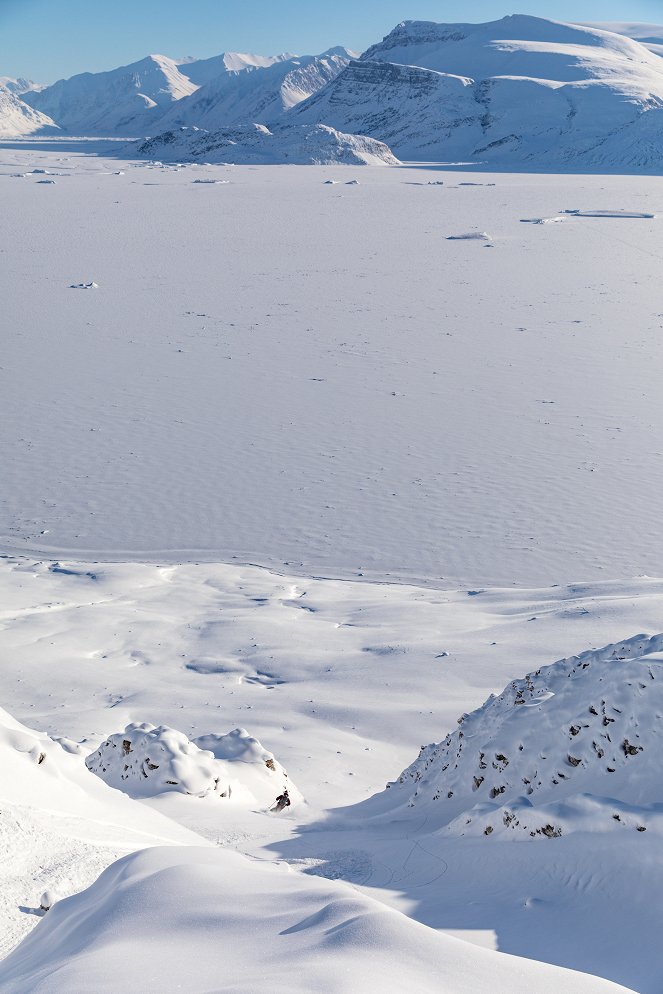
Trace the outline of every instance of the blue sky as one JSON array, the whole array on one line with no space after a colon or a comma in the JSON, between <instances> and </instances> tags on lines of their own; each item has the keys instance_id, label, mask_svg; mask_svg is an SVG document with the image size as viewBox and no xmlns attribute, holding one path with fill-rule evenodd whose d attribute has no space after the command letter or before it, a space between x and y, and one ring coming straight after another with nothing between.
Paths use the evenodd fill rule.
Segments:
<instances>
[{"instance_id":1,"label":"blue sky","mask_svg":"<svg viewBox=\"0 0 663 994\"><path fill-rule=\"evenodd\" d=\"M509 13L526 13L566 20L619 20L663 22L663 0L531 0L464 0L324 0L117 0L0 0L0 75L24 75L47 82L85 70L97 71L132 62L152 52L178 57L186 55L209 56L227 49L265 53L287 51L312 54L337 43L361 50L384 35L400 20L475 21L494 19Z\"/></svg>"}]
</instances>

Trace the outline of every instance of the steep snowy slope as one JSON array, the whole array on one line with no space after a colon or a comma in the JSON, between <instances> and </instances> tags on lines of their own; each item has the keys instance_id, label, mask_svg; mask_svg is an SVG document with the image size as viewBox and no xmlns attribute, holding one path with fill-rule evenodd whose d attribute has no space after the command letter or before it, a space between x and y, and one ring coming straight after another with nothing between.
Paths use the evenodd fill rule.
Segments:
<instances>
[{"instance_id":1,"label":"steep snowy slope","mask_svg":"<svg viewBox=\"0 0 663 994\"><path fill-rule=\"evenodd\" d=\"M143 994L168 994L181 991L196 994L222 990L242 994L268 990L283 994L309 994L314 991L348 994L399 994L406 989L428 994L486 994L497 991L512 994L556 994L563 990L580 994L618 994L626 989L596 978L477 948L420 924L341 883L307 878L281 865L267 864L221 849L187 848L153 850L128 856L107 869L87 891L56 904L34 931L0 966L0 985L6 994L111 994L139 989Z\"/></svg>"},{"instance_id":2,"label":"steep snowy slope","mask_svg":"<svg viewBox=\"0 0 663 994\"><path fill-rule=\"evenodd\" d=\"M139 135L148 133L154 123L172 103L195 92L197 85L181 73L173 60L159 55L151 55L136 63L107 72L81 74L66 80L61 80L44 90L25 94L25 100L34 108L52 117L63 130L81 135Z\"/></svg>"},{"instance_id":3,"label":"steep snowy slope","mask_svg":"<svg viewBox=\"0 0 663 994\"><path fill-rule=\"evenodd\" d=\"M331 165L336 164L359 165L396 165L398 161L386 145L374 139L352 134L344 134L322 124L308 125L279 125L270 130L264 125L253 124L209 132L193 128L182 128L175 131L167 131L136 146L128 146L122 153L134 157L174 162L197 162L243 164L262 164Z\"/></svg>"},{"instance_id":4,"label":"steep snowy slope","mask_svg":"<svg viewBox=\"0 0 663 994\"><path fill-rule=\"evenodd\" d=\"M656 168L663 151L663 61L635 41L607 32L530 17L516 16L482 25L441 25L425 22L405 22L341 73L337 79L292 111L298 120L323 121L338 129L368 134L388 143L400 158L457 159L588 168ZM409 68L394 70L393 62Z\"/></svg>"},{"instance_id":5,"label":"steep snowy slope","mask_svg":"<svg viewBox=\"0 0 663 994\"><path fill-rule=\"evenodd\" d=\"M211 80L218 76L228 72L234 73L259 68L266 68L283 61L296 58L295 54L289 53L272 56L263 56L254 54L234 52L225 52L207 59L189 59L177 64L180 72L198 86L203 86Z\"/></svg>"},{"instance_id":6,"label":"steep snowy slope","mask_svg":"<svg viewBox=\"0 0 663 994\"><path fill-rule=\"evenodd\" d=\"M342 55L335 54L321 57L307 56L280 61L265 68L222 71L193 95L172 107L159 122L159 131L182 126L196 126L212 130L233 125L257 122L268 124L282 117L284 112L316 92L333 79L348 65L349 57Z\"/></svg>"},{"instance_id":7,"label":"steep snowy slope","mask_svg":"<svg viewBox=\"0 0 663 994\"><path fill-rule=\"evenodd\" d=\"M8 138L25 136L40 131L48 129L55 130L57 126L51 118L28 105L13 89L0 83L0 137Z\"/></svg>"}]
</instances>

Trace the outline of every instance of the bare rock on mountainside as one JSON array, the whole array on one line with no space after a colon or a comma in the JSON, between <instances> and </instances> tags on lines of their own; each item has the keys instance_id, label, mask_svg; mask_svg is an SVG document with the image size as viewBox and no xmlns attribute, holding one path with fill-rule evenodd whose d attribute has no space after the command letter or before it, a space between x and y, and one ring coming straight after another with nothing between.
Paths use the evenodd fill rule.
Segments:
<instances>
[{"instance_id":1,"label":"bare rock on mountainside","mask_svg":"<svg viewBox=\"0 0 663 994\"><path fill-rule=\"evenodd\" d=\"M110 786L136 797L152 796L166 792L175 792L198 797L214 796L245 805L270 805L286 786L295 802L301 797L289 781L286 772L269 752L243 729L236 729L225 735L209 734L192 741L181 732L166 726L154 726L148 723L132 723L121 732L110 735L86 760L87 768Z\"/></svg>"},{"instance_id":2,"label":"bare rock on mountainside","mask_svg":"<svg viewBox=\"0 0 663 994\"><path fill-rule=\"evenodd\" d=\"M498 697L491 696L479 709L459 719L459 727L441 742L423 747L417 759L391 786L397 806L426 810L437 825L447 825L452 834L491 834L495 831L553 838L574 830L609 830L628 827L644 831L648 824L663 832L663 807L651 803L663 799L663 773L659 762L663 740L663 635L641 636L564 659L511 683Z\"/></svg>"},{"instance_id":3,"label":"bare rock on mountainside","mask_svg":"<svg viewBox=\"0 0 663 994\"><path fill-rule=\"evenodd\" d=\"M254 124L209 132L193 128L185 128L160 134L137 145L128 147L123 151L127 156L181 162L191 161L240 164L395 165L399 162L387 146L374 139L352 134L344 134L324 125L280 126L269 129L263 125Z\"/></svg>"}]
</instances>

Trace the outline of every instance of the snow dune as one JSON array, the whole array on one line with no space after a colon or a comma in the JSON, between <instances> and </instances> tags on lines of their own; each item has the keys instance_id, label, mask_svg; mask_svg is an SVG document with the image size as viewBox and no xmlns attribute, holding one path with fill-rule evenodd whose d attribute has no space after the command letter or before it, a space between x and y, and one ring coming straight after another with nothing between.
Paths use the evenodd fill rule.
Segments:
<instances>
[{"instance_id":1,"label":"snow dune","mask_svg":"<svg viewBox=\"0 0 663 994\"><path fill-rule=\"evenodd\" d=\"M97 994L110 994L139 987L144 994L169 994L183 990L195 994L223 989L238 994L252 994L266 986L278 993L305 994L316 991L398 994L407 985L421 994L439 994L441 976L446 994L482 994L497 990L520 994L555 994L564 988L578 994L617 994L627 989L599 979L479 949L428 928L356 892L347 885L306 878L281 866L249 861L246 857L220 850L158 849L129 856L110 867L88 891L56 904L23 945L0 965L0 984L8 994L70 994L83 983Z\"/></svg>"}]
</instances>

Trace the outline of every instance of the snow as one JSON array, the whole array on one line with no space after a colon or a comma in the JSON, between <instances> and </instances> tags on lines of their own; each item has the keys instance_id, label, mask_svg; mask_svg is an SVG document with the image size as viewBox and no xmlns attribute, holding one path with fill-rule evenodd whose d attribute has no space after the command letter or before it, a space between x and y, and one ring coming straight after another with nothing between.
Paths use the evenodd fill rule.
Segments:
<instances>
[{"instance_id":1,"label":"snow","mask_svg":"<svg viewBox=\"0 0 663 994\"><path fill-rule=\"evenodd\" d=\"M121 732L109 735L85 760L87 768L106 783L135 797L148 797L170 792L175 792L199 798L213 797L234 804L270 806L284 788L288 788L293 801L299 799L299 795L274 757L243 729L236 729L224 735L212 734L202 736L192 743L185 734L169 727L133 722Z\"/></svg>"},{"instance_id":2,"label":"snow","mask_svg":"<svg viewBox=\"0 0 663 994\"><path fill-rule=\"evenodd\" d=\"M0 81L0 139L18 137L28 135L45 130L54 132L57 127L54 121L46 115L35 110L20 98L19 92L15 88Z\"/></svg>"},{"instance_id":3,"label":"snow","mask_svg":"<svg viewBox=\"0 0 663 994\"><path fill-rule=\"evenodd\" d=\"M362 167L361 186L346 186L342 168L191 166L178 170L69 153L55 143L52 152L5 148L0 183L5 238L11 246L0 276L5 332L0 398L0 436L5 454L0 529L5 549L94 558L256 562L292 573L433 581L443 585L539 585L657 574L663 553L663 526L652 512L651 493L663 486L657 439L663 430L657 375L660 364L660 308L647 291L659 279L660 219L565 216L564 224L527 225L520 218L556 217L565 209L660 212L660 178L468 174L451 169ZM35 189L36 175L18 183L7 174L38 168L70 174L47 191ZM35 266L33 230L49 245L48 280ZM490 233L494 249L446 237L472 231ZM229 186L194 186L194 179L233 179ZM100 288L73 292L70 284L92 281ZM135 718L160 724L166 717L144 713ZM459 186L470 179L496 186Z\"/></svg>"},{"instance_id":4,"label":"snow","mask_svg":"<svg viewBox=\"0 0 663 994\"><path fill-rule=\"evenodd\" d=\"M198 86L181 73L173 60L161 55L151 55L140 61L108 72L79 74L67 80L61 80L43 90L23 94L30 106L54 119L62 130L71 134L112 136L118 133L126 137L145 135L173 101L177 101L195 92Z\"/></svg>"},{"instance_id":5,"label":"snow","mask_svg":"<svg viewBox=\"0 0 663 994\"><path fill-rule=\"evenodd\" d=\"M226 164L245 164L352 165L397 165L398 161L386 145L373 139L355 135L343 134L323 125L280 126L269 129L264 125L247 125L209 132L195 128L181 128L175 131L167 131L138 145L125 148L126 155L153 160L158 156L161 161L189 162L219 162Z\"/></svg>"},{"instance_id":6,"label":"snow","mask_svg":"<svg viewBox=\"0 0 663 994\"><path fill-rule=\"evenodd\" d=\"M0 559L4 693L10 711L42 730L29 740L70 764L78 786L76 810L100 823L76 825L86 842L59 840L43 785L52 756L40 765L22 753L19 797L0 798L0 810L8 814L29 801L29 818L21 811L22 834L9 825L11 844L27 854L4 866L6 908L23 930L9 932L7 951L39 918L18 908L38 909L40 893L49 886L64 897L88 883L118 855L167 833L163 826L142 837L113 829L111 825L139 825L157 812L196 830L210 841L264 860L285 859L297 870L351 883L355 890L425 924L506 951L601 975L647 994L656 991L661 967L654 936L662 926L655 895L663 884L656 811L645 812L647 832L639 833L627 801L592 802L566 820L575 826L557 839L512 835L513 846L496 830L490 838L436 831L435 805L393 811L394 788L383 789L414 757L421 742L432 742L493 693L569 652L618 641L639 629L658 631L663 584L654 580L585 584L534 590L458 589L356 581L302 579L257 568L212 564L170 566L39 561L17 557ZM143 721L182 729L191 743L210 751L258 796L248 777L263 774L264 751L279 758L307 801L277 817L213 795L205 800L171 792L139 801L112 789L85 769L84 758L121 727ZM164 942L174 941L159 903L155 912ZM85 798L102 791L107 808L93 807ZM246 879L242 906L258 893ZM71 806L58 779L57 804ZM63 746L45 739L45 733L68 737ZM656 748L628 760L650 762ZM248 727L250 736L226 734L233 727ZM636 935L653 950L643 958ZM595 822L589 836L581 831L583 820ZM441 859L450 867L440 888ZM614 929L615 907L620 907L621 928ZM558 695L531 710L555 706ZM535 816L550 819L542 803ZM624 824L606 824L619 812ZM622 832L616 852L614 830Z\"/></svg>"},{"instance_id":7,"label":"snow","mask_svg":"<svg viewBox=\"0 0 663 994\"><path fill-rule=\"evenodd\" d=\"M56 741L19 723L4 711L0 709L0 760L2 767L0 786L0 856L3 900L0 906L0 956L7 953L34 926L44 885L64 896L77 891L91 883L108 864L122 854L150 845L202 843L200 838L161 815L142 806L138 808L127 798L90 775L84 765L84 748L69 740Z\"/></svg>"},{"instance_id":8,"label":"snow","mask_svg":"<svg viewBox=\"0 0 663 994\"><path fill-rule=\"evenodd\" d=\"M660 314L661 72L654 28L639 42L604 31L516 15L488 25L403 24L360 59L340 48L315 57L224 55L209 60L150 58L123 71L79 77L44 90L4 79L0 120L13 122L1 150L3 352L0 361L0 651L3 672L0 729L0 989L10 994L307 991L489 993L660 992L663 800L660 764L663 533L652 497L661 490ZM70 120L116 139L26 133L33 103L57 97ZM226 97L207 109L239 123L163 131L160 121L204 104L204 92ZM420 159L400 164L380 139ZM273 801L287 787L293 804L277 812Z\"/></svg>"},{"instance_id":9,"label":"snow","mask_svg":"<svg viewBox=\"0 0 663 994\"><path fill-rule=\"evenodd\" d=\"M210 130L258 122L270 124L282 118L285 112L320 89L336 77L349 62L345 55L295 57L281 60L272 65L252 71L228 71L214 76L191 97L173 106L159 121L159 130L164 131L183 126L195 126Z\"/></svg>"},{"instance_id":10,"label":"snow","mask_svg":"<svg viewBox=\"0 0 663 994\"><path fill-rule=\"evenodd\" d=\"M659 56L663 55L663 26L659 24L653 24L641 22L603 22L599 23L588 23L586 27L593 27L623 35L639 42Z\"/></svg>"},{"instance_id":11,"label":"snow","mask_svg":"<svg viewBox=\"0 0 663 994\"><path fill-rule=\"evenodd\" d=\"M178 63L178 70L198 86L203 86L211 80L225 74L233 74L248 71L259 68L267 68L278 63L297 58L293 53L270 56L264 56L250 53L224 52L217 56L202 60L193 58Z\"/></svg>"},{"instance_id":12,"label":"snow","mask_svg":"<svg viewBox=\"0 0 663 994\"><path fill-rule=\"evenodd\" d=\"M371 135L387 143L401 159L490 162L501 166L529 164L542 168L659 171L661 148L659 114L663 106L663 64L660 57L630 38L592 28L518 15L485 24L446 25L429 22L405 22L348 66L335 80L291 112L297 120L322 121L341 130Z\"/></svg>"},{"instance_id":13,"label":"snow","mask_svg":"<svg viewBox=\"0 0 663 994\"><path fill-rule=\"evenodd\" d=\"M481 806L481 822L494 817L510 831L530 829L507 815L512 810L566 801L567 820L578 795L594 794L610 798L609 808L623 803L645 809L661 792L659 727L663 701L660 694L663 636L636 636L626 641L565 659L511 683L498 697L491 697L480 709L459 719L459 727L442 742L423 748L417 760L401 774L393 791L394 804L405 787L408 807L432 804L440 823L475 824L475 805ZM621 820L593 812L588 824L604 830L623 826ZM648 821L643 812L638 823ZM556 830L566 832L558 821Z\"/></svg>"},{"instance_id":14,"label":"snow","mask_svg":"<svg viewBox=\"0 0 663 994\"><path fill-rule=\"evenodd\" d=\"M578 994L617 994L625 989L597 979L479 949L419 924L340 883L308 879L281 866L267 865L221 850L186 849L145 851L128 857L110 867L88 891L56 904L26 942L0 966L0 979L7 994L66 994L79 989L83 970L86 988L100 994L134 989L139 982L143 994L166 994L183 990L195 994L223 988L241 994L264 989L302 994L320 990L401 992L406 984L422 994L439 993L441 973L447 994L481 994L488 990L508 990L514 994L554 994L564 988Z\"/></svg>"}]
</instances>

